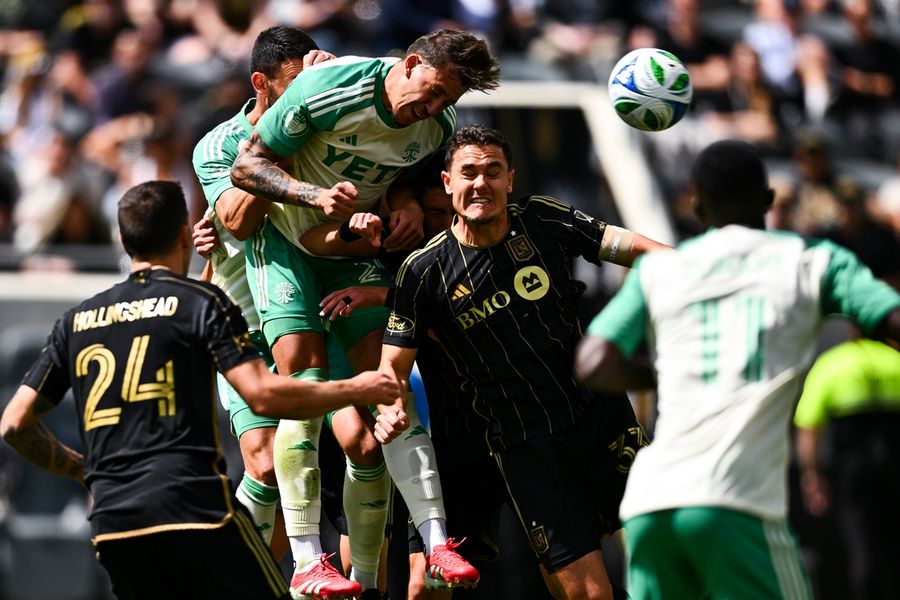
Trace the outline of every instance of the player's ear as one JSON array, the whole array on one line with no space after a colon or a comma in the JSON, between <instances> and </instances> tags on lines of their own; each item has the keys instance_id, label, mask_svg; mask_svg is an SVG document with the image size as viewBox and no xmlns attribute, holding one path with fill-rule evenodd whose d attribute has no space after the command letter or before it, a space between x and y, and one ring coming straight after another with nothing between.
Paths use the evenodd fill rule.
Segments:
<instances>
[{"instance_id":1,"label":"player's ear","mask_svg":"<svg viewBox=\"0 0 900 600\"><path fill-rule=\"evenodd\" d=\"M419 55L415 54L409 54L404 60L405 76L409 78L413 69L418 65L423 63Z\"/></svg>"},{"instance_id":2,"label":"player's ear","mask_svg":"<svg viewBox=\"0 0 900 600\"><path fill-rule=\"evenodd\" d=\"M190 226L186 223L181 229L179 235L179 240L181 248L192 248L193 245L192 240L192 234Z\"/></svg>"},{"instance_id":3,"label":"player's ear","mask_svg":"<svg viewBox=\"0 0 900 600\"><path fill-rule=\"evenodd\" d=\"M444 189L446 194L452 194L452 190L450 186L450 174L446 171L441 171L441 177L444 185Z\"/></svg>"},{"instance_id":4,"label":"player's ear","mask_svg":"<svg viewBox=\"0 0 900 600\"><path fill-rule=\"evenodd\" d=\"M515 174L515 170L511 168L508 172L508 178L507 193L511 193L513 189L513 185Z\"/></svg>"},{"instance_id":5,"label":"player's ear","mask_svg":"<svg viewBox=\"0 0 900 600\"><path fill-rule=\"evenodd\" d=\"M265 92L268 82L268 77L262 73L255 70L251 75L250 80L255 92Z\"/></svg>"},{"instance_id":6,"label":"player's ear","mask_svg":"<svg viewBox=\"0 0 900 600\"><path fill-rule=\"evenodd\" d=\"M694 213L701 222L703 222L705 214L703 204L700 200L698 195L695 192L692 196L690 201L691 207Z\"/></svg>"}]
</instances>

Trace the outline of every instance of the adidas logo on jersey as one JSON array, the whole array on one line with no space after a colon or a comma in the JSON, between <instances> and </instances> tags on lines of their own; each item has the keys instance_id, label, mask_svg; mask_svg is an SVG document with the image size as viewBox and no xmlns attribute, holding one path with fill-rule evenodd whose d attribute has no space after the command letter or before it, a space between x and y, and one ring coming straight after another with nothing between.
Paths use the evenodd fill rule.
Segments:
<instances>
[{"instance_id":1,"label":"adidas logo on jersey","mask_svg":"<svg viewBox=\"0 0 900 600\"><path fill-rule=\"evenodd\" d=\"M456 301L461 299L466 296L471 294L471 291L467 287L460 283L456 288L451 297L451 300Z\"/></svg>"}]
</instances>

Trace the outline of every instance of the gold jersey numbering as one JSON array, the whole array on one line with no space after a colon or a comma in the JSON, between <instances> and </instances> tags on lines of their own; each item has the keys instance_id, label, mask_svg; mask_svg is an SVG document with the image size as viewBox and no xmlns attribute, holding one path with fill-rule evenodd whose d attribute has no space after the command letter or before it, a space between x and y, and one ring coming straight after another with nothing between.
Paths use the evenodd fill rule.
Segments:
<instances>
[{"instance_id":1,"label":"gold jersey numbering","mask_svg":"<svg viewBox=\"0 0 900 600\"><path fill-rule=\"evenodd\" d=\"M157 400L159 416L174 416L176 411L173 361L169 360L155 372L155 381L141 383L143 369L150 338L149 334L134 337L125 366L125 371L121 391L121 399L126 403ZM88 377L91 362L97 362L98 372L88 394L84 411L84 426L86 432L98 427L114 425L119 423L122 407L98 408L99 403L112 383L116 367L116 357L105 345L97 343L86 347L79 352L76 358L76 377Z\"/></svg>"}]
</instances>

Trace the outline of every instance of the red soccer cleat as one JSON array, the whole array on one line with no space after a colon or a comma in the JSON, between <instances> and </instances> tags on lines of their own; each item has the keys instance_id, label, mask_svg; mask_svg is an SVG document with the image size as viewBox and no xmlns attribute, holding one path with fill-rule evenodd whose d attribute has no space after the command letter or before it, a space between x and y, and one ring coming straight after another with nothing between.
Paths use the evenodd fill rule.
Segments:
<instances>
[{"instance_id":1,"label":"red soccer cleat","mask_svg":"<svg viewBox=\"0 0 900 600\"><path fill-rule=\"evenodd\" d=\"M425 583L428 590L447 589L455 587L475 587L480 579L478 571L467 561L454 550L464 541L456 542L451 537L445 544L434 547L432 554L426 558Z\"/></svg>"},{"instance_id":2,"label":"red soccer cleat","mask_svg":"<svg viewBox=\"0 0 900 600\"><path fill-rule=\"evenodd\" d=\"M351 600L363 591L360 584L348 580L339 573L328 561L334 554L327 555L323 554L318 562L312 562L301 570L294 573L290 583L290 595L295 600Z\"/></svg>"}]
</instances>

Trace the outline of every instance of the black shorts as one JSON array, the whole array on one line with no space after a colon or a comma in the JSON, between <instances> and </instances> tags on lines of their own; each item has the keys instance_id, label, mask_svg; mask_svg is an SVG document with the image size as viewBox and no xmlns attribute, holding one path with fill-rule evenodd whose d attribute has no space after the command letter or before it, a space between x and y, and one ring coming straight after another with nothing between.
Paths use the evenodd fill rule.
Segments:
<instances>
[{"instance_id":1,"label":"black shorts","mask_svg":"<svg viewBox=\"0 0 900 600\"><path fill-rule=\"evenodd\" d=\"M433 438L447 522L448 537L467 540L457 551L469 561L495 560L499 551L494 540L496 519L502 505L508 498L504 482L490 453L484 435L477 435L470 438ZM423 552L424 548L414 524L409 522L409 537L410 553Z\"/></svg>"},{"instance_id":2,"label":"black shorts","mask_svg":"<svg viewBox=\"0 0 900 600\"><path fill-rule=\"evenodd\" d=\"M617 514L628 474L637 449L649 442L625 394L613 394L598 397L584 417L566 431L521 442L494 455L514 504L514 511L525 529L532 547L539 560L551 573L600 548L601 538L622 527Z\"/></svg>"},{"instance_id":3,"label":"black shorts","mask_svg":"<svg viewBox=\"0 0 900 600\"><path fill-rule=\"evenodd\" d=\"M103 541L96 544L99 561L109 574L114 594L119 600L198 599L220 600L235 599L290 599L286 583L267 546L257 532L249 516L240 507L230 523L215 529L181 530L163 532L111 541Z\"/></svg>"}]
</instances>

